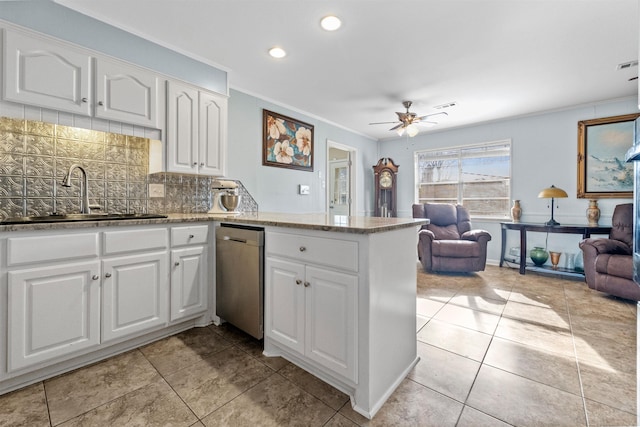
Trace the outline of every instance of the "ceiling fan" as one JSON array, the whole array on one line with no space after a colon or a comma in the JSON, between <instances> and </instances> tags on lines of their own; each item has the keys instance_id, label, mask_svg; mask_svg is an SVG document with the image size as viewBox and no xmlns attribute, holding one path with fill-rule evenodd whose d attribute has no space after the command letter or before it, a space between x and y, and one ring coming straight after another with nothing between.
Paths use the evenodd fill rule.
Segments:
<instances>
[{"instance_id":1,"label":"ceiling fan","mask_svg":"<svg viewBox=\"0 0 640 427\"><path fill-rule=\"evenodd\" d=\"M402 104L406 108L406 112L396 112L398 119L397 121L385 122L380 122L370 123L370 125L385 124L397 124L388 130L392 131L396 131L400 137L402 136L406 130L408 137L412 137L418 134L419 130L416 125L420 125L433 126L437 125L437 122L426 120L427 118L438 115L449 115L445 112L440 112L417 117L416 113L410 112L409 109L412 105L412 101L403 101Z\"/></svg>"}]
</instances>

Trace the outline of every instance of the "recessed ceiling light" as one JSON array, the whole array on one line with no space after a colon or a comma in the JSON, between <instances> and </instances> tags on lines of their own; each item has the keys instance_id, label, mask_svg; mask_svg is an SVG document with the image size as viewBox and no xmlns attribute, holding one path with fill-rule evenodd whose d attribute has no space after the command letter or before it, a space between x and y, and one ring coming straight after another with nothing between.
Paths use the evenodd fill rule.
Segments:
<instances>
[{"instance_id":1,"label":"recessed ceiling light","mask_svg":"<svg viewBox=\"0 0 640 427\"><path fill-rule=\"evenodd\" d=\"M341 26L341 21L338 17L331 15L330 15L321 19L320 23L322 28L327 31L334 31L340 28Z\"/></svg>"},{"instance_id":2,"label":"recessed ceiling light","mask_svg":"<svg viewBox=\"0 0 640 427\"><path fill-rule=\"evenodd\" d=\"M271 56L274 58L282 58L286 56L286 51L283 49L279 47L272 47L269 51L270 56Z\"/></svg>"}]
</instances>

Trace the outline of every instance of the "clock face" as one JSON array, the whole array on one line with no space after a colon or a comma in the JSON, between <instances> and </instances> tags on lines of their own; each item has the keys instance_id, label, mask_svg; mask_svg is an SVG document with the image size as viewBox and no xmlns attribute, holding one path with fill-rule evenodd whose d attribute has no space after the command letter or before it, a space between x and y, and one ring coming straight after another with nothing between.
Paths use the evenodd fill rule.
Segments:
<instances>
[{"instance_id":1,"label":"clock face","mask_svg":"<svg viewBox=\"0 0 640 427\"><path fill-rule=\"evenodd\" d=\"M391 187L393 182L392 179L390 172L385 170L380 174L379 183L381 188L389 188Z\"/></svg>"}]
</instances>

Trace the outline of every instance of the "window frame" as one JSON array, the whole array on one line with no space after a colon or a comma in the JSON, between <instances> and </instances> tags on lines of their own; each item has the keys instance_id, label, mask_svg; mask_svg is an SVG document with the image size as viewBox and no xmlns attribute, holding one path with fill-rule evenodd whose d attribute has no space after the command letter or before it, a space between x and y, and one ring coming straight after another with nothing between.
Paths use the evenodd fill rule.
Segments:
<instances>
[{"instance_id":1,"label":"window frame","mask_svg":"<svg viewBox=\"0 0 640 427\"><path fill-rule=\"evenodd\" d=\"M506 200L505 209L502 214L494 215L479 215L472 212L471 217L478 220L497 221L502 221L510 219L510 204L512 192L513 176L512 177L513 163L513 144L510 138L497 140L465 145L424 149L414 151L414 203L424 203L420 198L421 176L421 170L419 166L419 158L421 154L428 153L457 153L456 157L458 164L458 175L455 182L449 182L449 186L453 184L457 185L457 200L455 203L463 204L463 200L470 200L470 198L464 198L463 189L464 182L461 178L463 153L468 150L501 146L508 146L509 159L508 176L506 180L499 179L495 182L505 181L508 188L508 194L503 197L495 197L496 200ZM476 157L481 159L481 156Z\"/></svg>"}]
</instances>

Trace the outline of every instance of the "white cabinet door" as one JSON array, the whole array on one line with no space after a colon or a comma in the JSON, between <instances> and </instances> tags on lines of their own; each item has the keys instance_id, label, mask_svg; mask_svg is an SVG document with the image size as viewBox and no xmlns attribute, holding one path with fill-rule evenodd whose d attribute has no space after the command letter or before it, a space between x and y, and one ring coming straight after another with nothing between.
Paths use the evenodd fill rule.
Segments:
<instances>
[{"instance_id":1,"label":"white cabinet door","mask_svg":"<svg viewBox=\"0 0 640 427\"><path fill-rule=\"evenodd\" d=\"M204 313L208 309L207 251L204 246L194 246L171 250L171 283L170 320L173 321Z\"/></svg>"},{"instance_id":2,"label":"white cabinet door","mask_svg":"<svg viewBox=\"0 0 640 427\"><path fill-rule=\"evenodd\" d=\"M198 154L199 158L198 169L198 173L207 175L218 176L224 176L226 172L227 120L227 98L221 95L201 91L199 94L199 143Z\"/></svg>"},{"instance_id":3,"label":"white cabinet door","mask_svg":"<svg viewBox=\"0 0 640 427\"><path fill-rule=\"evenodd\" d=\"M304 336L305 332L305 290L304 286L305 268L303 264L291 262L267 256L265 267L265 335L277 342L303 355L305 348Z\"/></svg>"},{"instance_id":4,"label":"white cabinet door","mask_svg":"<svg viewBox=\"0 0 640 427\"><path fill-rule=\"evenodd\" d=\"M53 42L11 31L6 29L5 33L4 66L4 99L20 103L37 105L43 107L87 116L91 115L90 93L91 77L91 56Z\"/></svg>"},{"instance_id":5,"label":"white cabinet door","mask_svg":"<svg viewBox=\"0 0 640 427\"><path fill-rule=\"evenodd\" d=\"M51 267L21 269L8 272L8 371L13 371L38 364L44 366L54 359L100 344L100 266L98 261L70 263Z\"/></svg>"},{"instance_id":6,"label":"white cabinet door","mask_svg":"<svg viewBox=\"0 0 640 427\"><path fill-rule=\"evenodd\" d=\"M103 267L102 342L127 336L165 325L167 321L168 265L168 252L156 252L152 253L126 256L103 260Z\"/></svg>"},{"instance_id":7,"label":"white cabinet door","mask_svg":"<svg viewBox=\"0 0 640 427\"><path fill-rule=\"evenodd\" d=\"M357 383L356 355L357 343L356 337L357 313L357 290L358 280L356 276L319 268L307 266L305 277L306 308L305 325L305 355L310 359Z\"/></svg>"},{"instance_id":8,"label":"white cabinet door","mask_svg":"<svg viewBox=\"0 0 640 427\"><path fill-rule=\"evenodd\" d=\"M167 172L194 173L216 176L223 176L226 171L227 120L228 103L225 96L209 92L201 91L192 86L173 81L167 81Z\"/></svg>"},{"instance_id":9,"label":"white cabinet door","mask_svg":"<svg viewBox=\"0 0 640 427\"><path fill-rule=\"evenodd\" d=\"M95 116L101 118L140 125L157 128L158 77L152 73L133 66L128 66L122 63L99 58L96 62L96 91Z\"/></svg>"},{"instance_id":10,"label":"white cabinet door","mask_svg":"<svg viewBox=\"0 0 640 427\"><path fill-rule=\"evenodd\" d=\"M196 173L198 164L198 91L190 86L168 80L167 85L167 134L166 138L167 146L167 172Z\"/></svg>"}]
</instances>

